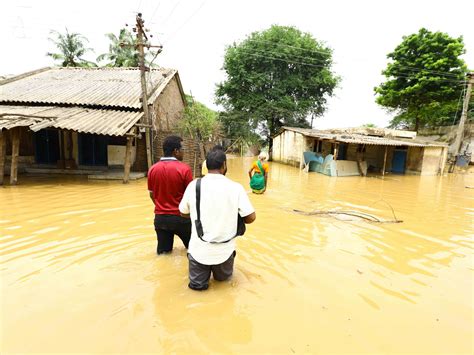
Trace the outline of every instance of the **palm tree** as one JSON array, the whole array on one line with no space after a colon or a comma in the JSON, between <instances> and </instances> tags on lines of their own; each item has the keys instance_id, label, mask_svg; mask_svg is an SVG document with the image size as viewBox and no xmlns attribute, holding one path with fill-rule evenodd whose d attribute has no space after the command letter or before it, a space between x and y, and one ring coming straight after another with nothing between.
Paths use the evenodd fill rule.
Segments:
<instances>
[{"instance_id":1,"label":"palm tree","mask_svg":"<svg viewBox=\"0 0 474 355\"><path fill-rule=\"evenodd\" d=\"M55 44L59 51L59 53L51 53L49 52L45 55L52 57L53 59L62 61L61 66L66 67L91 67L96 66L96 64L81 58L85 53L93 50L90 48L85 48L85 43L89 42L86 38L78 33L69 33L66 27L65 35L55 31L51 31L51 34L55 34L56 38L48 38Z\"/></svg>"},{"instance_id":2,"label":"palm tree","mask_svg":"<svg viewBox=\"0 0 474 355\"><path fill-rule=\"evenodd\" d=\"M105 60L111 61L104 66L111 67L138 67L139 64L138 53L135 49L135 45L136 41L133 36L131 32L126 29L121 29L118 38L115 34L111 33L106 34L110 41L109 52L102 54L97 57L97 62Z\"/></svg>"},{"instance_id":3,"label":"palm tree","mask_svg":"<svg viewBox=\"0 0 474 355\"><path fill-rule=\"evenodd\" d=\"M115 34L111 33L106 34L110 41L109 52L102 54L97 57L98 62L107 60L110 61L104 65L108 67L139 67L139 61L138 53L136 46L137 41L133 34L129 30L122 28L119 33L118 38ZM149 58L155 56L156 52L148 52L145 56L145 61L148 66L157 66L150 62Z\"/></svg>"}]
</instances>

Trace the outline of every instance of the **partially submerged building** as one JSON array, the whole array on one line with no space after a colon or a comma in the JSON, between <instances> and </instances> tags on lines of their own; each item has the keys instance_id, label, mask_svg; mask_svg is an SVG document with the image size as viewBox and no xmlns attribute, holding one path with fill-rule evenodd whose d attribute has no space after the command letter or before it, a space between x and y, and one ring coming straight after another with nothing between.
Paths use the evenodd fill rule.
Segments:
<instances>
[{"instance_id":1,"label":"partially submerged building","mask_svg":"<svg viewBox=\"0 0 474 355\"><path fill-rule=\"evenodd\" d=\"M11 173L10 183L16 183L18 172L66 173L81 174L105 178L110 177L128 178L130 173L136 177L144 176L150 164L157 161L162 155L162 141L165 136L178 133L178 122L182 117L186 101L178 73L175 69L152 69L146 73L150 122L144 117L141 93L140 71L136 68L46 68L0 80L0 184L5 173ZM184 143L186 150L185 160L195 172L199 171L203 157L200 142L186 137Z\"/></svg>"},{"instance_id":2,"label":"partially submerged building","mask_svg":"<svg viewBox=\"0 0 474 355\"><path fill-rule=\"evenodd\" d=\"M288 127L282 127L279 133L273 137L272 159L276 161L305 168L309 171L315 171L331 176L342 176L365 175L369 172L384 174L388 172L399 174L435 175L444 172L448 148L447 144L424 141L416 138L416 132L387 129L371 128L356 128L323 130Z\"/></svg>"}]
</instances>

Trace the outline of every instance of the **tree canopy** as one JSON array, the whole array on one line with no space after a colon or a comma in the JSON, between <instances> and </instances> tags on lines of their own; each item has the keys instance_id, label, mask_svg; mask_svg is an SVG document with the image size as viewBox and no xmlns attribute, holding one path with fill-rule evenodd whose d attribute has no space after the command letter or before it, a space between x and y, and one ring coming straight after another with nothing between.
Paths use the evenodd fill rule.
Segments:
<instances>
[{"instance_id":1,"label":"tree canopy","mask_svg":"<svg viewBox=\"0 0 474 355\"><path fill-rule=\"evenodd\" d=\"M110 41L108 53L101 54L97 58L97 62L108 61L105 65L107 67L139 67L139 59L138 52L136 48L137 40L135 36L127 28L122 28L117 36L113 33L106 34ZM145 63L149 66L155 66L152 62L157 52L147 51L145 55Z\"/></svg>"},{"instance_id":2,"label":"tree canopy","mask_svg":"<svg viewBox=\"0 0 474 355\"><path fill-rule=\"evenodd\" d=\"M377 95L376 102L385 107L388 111L397 114L389 126L396 128L408 128L417 130L424 126L432 126L442 124L448 121L452 121L457 109L462 93L467 68L465 63L460 57L465 51L462 37L454 38L443 32L431 32L423 28L419 32L408 36L404 36L402 42L386 57L391 60L382 72L387 80L374 89Z\"/></svg>"},{"instance_id":3,"label":"tree canopy","mask_svg":"<svg viewBox=\"0 0 474 355\"><path fill-rule=\"evenodd\" d=\"M187 106L186 106L183 119L179 123L179 127L182 133L190 135L192 137L197 137L204 141L214 141L220 137L221 129L218 119L218 114L201 103L196 101L190 96L186 95L187 101Z\"/></svg>"},{"instance_id":4,"label":"tree canopy","mask_svg":"<svg viewBox=\"0 0 474 355\"><path fill-rule=\"evenodd\" d=\"M293 27L273 26L267 30L253 33L239 44L234 43L226 48L223 67L227 77L225 81L217 85L216 102L224 107L226 111L224 118L236 120L234 126L257 130L267 138L271 146L271 135L276 133L282 125L309 127L307 118L311 113L318 117L325 111L327 98L332 95L340 79L331 71L332 63L332 50L314 38L308 33L304 33Z\"/></svg>"},{"instance_id":5,"label":"tree canopy","mask_svg":"<svg viewBox=\"0 0 474 355\"><path fill-rule=\"evenodd\" d=\"M86 60L81 57L86 53L93 50L86 47L87 40L88 39L78 33L69 33L66 27L64 34L54 31L50 32L56 37L48 39L53 42L59 51L59 53L54 53L48 52L46 55L51 57L55 60L60 60L63 67L91 67L96 66L95 63Z\"/></svg>"}]
</instances>

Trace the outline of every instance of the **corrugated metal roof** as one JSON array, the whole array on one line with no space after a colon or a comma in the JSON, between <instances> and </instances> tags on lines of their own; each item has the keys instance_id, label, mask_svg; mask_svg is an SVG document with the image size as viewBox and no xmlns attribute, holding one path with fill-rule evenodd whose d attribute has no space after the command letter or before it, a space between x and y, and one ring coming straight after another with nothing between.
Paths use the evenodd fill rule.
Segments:
<instances>
[{"instance_id":1,"label":"corrugated metal roof","mask_svg":"<svg viewBox=\"0 0 474 355\"><path fill-rule=\"evenodd\" d=\"M56 104L89 105L111 107L118 107L141 109L142 105L140 101L141 91L140 70L136 68L52 68L45 71L39 71L27 76L19 76L18 80L11 78L0 81L0 102ZM153 69L146 73L147 77L147 90L155 99L177 72L177 70L161 68Z\"/></svg>"},{"instance_id":2,"label":"corrugated metal roof","mask_svg":"<svg viewBox=\"0 0 474 355\"><path fill-rule=\"evenodd\" d=\"M117 136L121 136L127 133L140 119L143 114L142 112L134 112L114 110L105 110L82 108L64 107L43 107L21 106L4 106L0 105L0 129L9 129L20 126L29 126L31 130L36 131L45 128L53 128L73 130L78 132Z\"/></svg>"},{"instance_id":3,"label":"corrugated metal roof","mask_svg":"<svg viewBox=\"0 0 474 355\"><path fill-rule=\"evenodd\" d=\"M358 144L389 146L402 146L425 147L433 146L434 147L444 147L448 144L428 142L415 139L397 139L386 137L378 137L359 134L331 134L321 130L309 129L294 127L283 127L283 129L303 134L305 136L317 138L323 140L329 140L338 142Z\"/></svg>"}]
</instances>

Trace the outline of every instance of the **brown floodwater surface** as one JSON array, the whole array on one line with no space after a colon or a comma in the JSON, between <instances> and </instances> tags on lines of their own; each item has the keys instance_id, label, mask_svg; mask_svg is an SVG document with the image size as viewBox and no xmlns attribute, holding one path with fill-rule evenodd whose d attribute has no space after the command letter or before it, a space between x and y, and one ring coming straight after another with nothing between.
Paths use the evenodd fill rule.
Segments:
<instances>
[{"instance_id":1,"label":"brown floodwater surface","mask_svg":"<svg viewBox=\"0 0 474 355\"><path fill-rule=\"evenodd\" d=\"M257 213L257 219L239 239L234 275L231 281L219 283L212 280L208 292L195 292L188 289L186 251L177 237L172 255L157 256L152 207L144 179L124 185L118 182L91 181L81 178L41 176L20 176L20 185L0 187L0 267L1 295L0 352L111 352L220 353L413 352L473 353L474 349L473 328L473 242L474 190L464 186L474 184L473 175L452 175L441 177L402 176L334 178L271 162L268 189L264 195L249 195ZM388 220L393 218L391 206L401 223L376 223L333 216L295 214L294 209L305 211L342 209L367 213ZM229 158L229 177L241 183L249 190L247 172L252 159Z\"/></svg>"}]
</instances>

